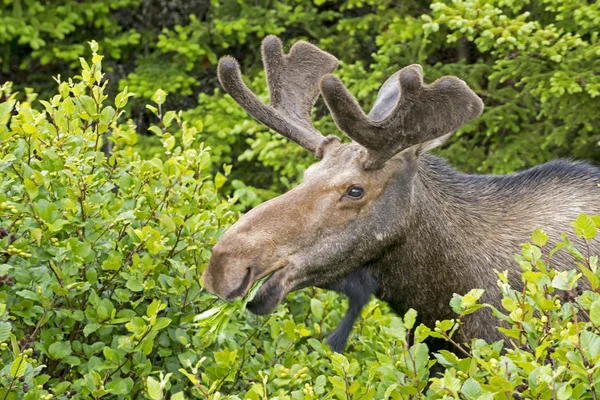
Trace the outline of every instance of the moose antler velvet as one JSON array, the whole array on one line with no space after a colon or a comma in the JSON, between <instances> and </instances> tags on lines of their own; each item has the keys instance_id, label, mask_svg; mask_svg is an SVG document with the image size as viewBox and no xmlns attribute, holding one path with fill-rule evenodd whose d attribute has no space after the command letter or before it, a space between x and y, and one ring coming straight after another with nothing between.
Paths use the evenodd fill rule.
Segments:
<instances>
[{"instance_id":1,"label":"moose antler velvet","mask_svg":"<svg viewBox=\"0 0 600 400\"><path fill-rule=\"evenodd\" d=\"M381 88L372 110L366 115L353 97L338 78L332 75L325 76L321 83L321 91L337 125L345 134L367 149L369 155L364 165L366 169L379 168L391 157L407 148L443 137L480 115L483 109L483 104L479 97L461 80L451 75L441 78L430 85L424 85L422 67L416 63L402 69L390 77Z\"/></svg>"},{"instance_id":2,"label":"moose antler velvet","mask_svg":"<svg viewBox=\"0 0 600 400\"><path fill-rule=\"evenodd\" d=\"M242 80L238 63L234 58L228 56L221 58L218 67L219 80L227 92L253 117L284 136L312 152L318 154L320 146L328 140L312 125L311 110L319 95L319 82L323 76L333 72L339 63L335 57L306 42L297 42L290 50L289 56L283 53L281 41L276 37L271 35L262 40L262 57L265 68L270 97L270 105L265 105L248 88Z\"/></svg>"},{"instance_id":3,"label":"moose antler velvet","mask_svg":"<svg viewBox=\"0 0 600 400\"><path fill-rule=\"evenodd\" d=\"M421 151L442 142L445 137L466 123L480 115L483 109L483 102L462 80L451 76L442 77L430 85L424 85L421 65L415 64L405 67L390 77L381 88L373 108L367 116L353 97L338 78L330 74L336 69L338 62L336 58L311 44L300 41L293 45L288 56L283 53L281 41L272 35L265 38L262 45L262 54L270 95L270 105L263 104L248 88L242 80L238 63L231 57L222 57L218 67L219 80L227 92L254 118L321 157L322 150L329 141L312 125L311 110L321 92L338 128L368 151L363 165L365 169L376 169L381 167L394 155L412 146L421 145L417 150Z\"/></svg>"}]
</instances>

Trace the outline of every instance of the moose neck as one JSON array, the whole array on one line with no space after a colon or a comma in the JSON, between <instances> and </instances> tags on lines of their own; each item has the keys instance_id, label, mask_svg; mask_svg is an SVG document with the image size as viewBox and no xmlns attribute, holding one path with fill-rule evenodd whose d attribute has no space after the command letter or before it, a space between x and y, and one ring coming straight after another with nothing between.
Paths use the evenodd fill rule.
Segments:
<instances>
[{"instance_id":1,"label":"moose neck","mask_svg":"<svg viewBox=\"0 0 600 400\"><path fill-rule=\"evenodd\" d=\"M513 240L516 249L508 249L504 252L498 252L494 244L498 234L495 230L501 219L512 218L506 214L515 199L502 194L493 177L468 175L460 173L435 156L424 154L419 161L420 165L414 182L408 223L401 238L375 264L375 274L380 284L379 297L388 302L401 315L409 308L418 309L426 323L433 324L436 319L450 318L448 303L454 293L464 294L473 288L484 287L494 291L496 278L493 272L476 269L496 263L499 267L511 259L520 242Z\"/></svg>"}]
</instances>

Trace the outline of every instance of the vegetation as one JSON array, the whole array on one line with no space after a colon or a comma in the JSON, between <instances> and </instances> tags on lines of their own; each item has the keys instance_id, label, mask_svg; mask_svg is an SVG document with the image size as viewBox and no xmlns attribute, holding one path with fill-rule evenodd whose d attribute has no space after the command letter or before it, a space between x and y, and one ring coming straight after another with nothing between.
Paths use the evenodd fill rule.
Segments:
<instances>
[{"instance_id":1,"label":"vegetation","mask_svg":"<svg viewBox=\"0 0 600 400\"><path fill-rule=\"evenodd\" d=\"M334 293L311 289L294 293L269 317L254 317L244 310L245 300L229 305L204 292L200 277L217 239L241 211L290 187L313 160L306 152L250 119L216 84L215 69L217 57L231 53L240 59L253 90L267 97L258 52L261 38L272 32L292 41L306 38L341 58L340 77L367 109L383 79L409 63L422 63L427 80L450 74L464 78L486 102L486 114L457 133L441 153L464 171L508 172L563 155L598 160L600 113L599 37L600 5L592 1L457 0L444 2L355 0L339 1L202 2L130 0L63 0L51 3L32 0L4 0L0 19L0 398L134 398L289 399L510 398L597 399L600 389L600 275L597 256L574 250L567 237L595 240L599 217L582 215L559 244L550 244L542 230L535 231L519 259L527 289L514 292L502 271L498 275L504 298L502 310L494 310L507 336L507 352L500 343L450 343L456 352L429 353L425 340L429 335L451 341L463 318L482 307L479 290L456 295L450 305L458 316L433 327L416 326L417 309L397 317L376 300L365 309L345 355L331 353L322 340L340 320L346 306ZM554 251L571 252L576 270L564 274L551 269ZM325 133L336 132L332 120L318 103L316 126ZM444 367L439 377L431 374L433 364Z\"/></svg>"}]
</instances>

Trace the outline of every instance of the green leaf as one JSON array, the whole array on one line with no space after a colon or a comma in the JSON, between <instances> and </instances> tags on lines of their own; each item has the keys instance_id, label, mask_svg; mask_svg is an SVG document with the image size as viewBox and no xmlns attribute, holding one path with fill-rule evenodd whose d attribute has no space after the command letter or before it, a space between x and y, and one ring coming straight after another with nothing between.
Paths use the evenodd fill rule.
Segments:
<instances>
[{"instance_id":1,"label":"green leaf","mask_svg":"<svg viewBox=\"0 0 600 400\"><path fill-rule=\"evenodd\" d=\"M318 320L322 320L324 312L324 308L322 303L320 300L313 298L310 303L311 310L313 314Z\"/></svg>"},{"instance_id":2,"label":"green leaf","mask_svg":"<svg viewBox=\"0 0 600 400\"><path fill-rule=\"evenodd\" d=\"M144 289L141 283L137 280L132 278L133 279L129 279L126 283L126 287L130 290L134 292L140 292L144 290Z\"/></svg>"},{"instance_id":3,"label":"green leaf","mask_svg":"<svg viewBox=\"0 0 600 400\"><path fill-rule=\"evenodd\" d=\"M89 323L84 327L83 332L85 337L87 337L101 327L101 324L97 323Z\"/></svg>"},{"instance_id":4,"label":"green leaf","mask_svg":"<svg viewBox=\"0 0 600 400\"><path fill-rule=\"evenodd\" d=\"M32 181L29 179L25 178L23 182L27 193L30 199L32 200L34 199L38 196L39 192L37 185Z\"/></svg>"},{"instance_id":5,"label":"green leaf","mask_svg":"<svg viewBox=\"0 0 600 400\"><path fill-rule=\"evenodd\" d=\"M52 344L48 347L48 352L51 358L55 360L59 360L64 358L70 355L72 351L70 342L63 341L59 341Z\"/></svg>"},{"instance_id":6,"label":"green leaf","mask_svg":"<svg viewBox=\"0 0 600 400\"><path fill-rule=\"evenodd\" d=\"M24 123L22 126L23 131L27 134L30 135L34 134L37 130L36 126L28 123Z\"/></svg>"},{"instance_id":7,"label":"green leaf","mask_svg":"<svg viewBox=\"0 0 600 400\"><path fill-rule=\"evenodd\" d=\"M95 115L97 112L97 107L95 102L91 97L86 95L82 95L79 99L83 108L83 110L91 116Z\"/></svg>"},{"instance_id":8,"label":"green leaf","mask_svg":"<svg viewBox=\"0 0 600 400\"><path fill-rule=\"evenodd\" d=\"M0 321L0 342L3 342L9 339L12 327L10 323L2 321L1 323Z\"/></svg>"},{"instance_id":9,"label":"green leaf","mask_svg":"<svg viewBox=\"0 0 600 400\"><path fill-rule=\"evenodd\" d=\"M545 233L543 229L539 228L536 228L531 236L531 242L535 245L539 247L543 247L547 242L549 238L547 234Z\"/></svg>"},{"instance_id":10,"label":"green leaf","mask_svg":"<svg viewBox=\"0 0 600 400\"><path fill-rule=\"evenodd\" d=\"M468 399L474 399L479 397L482 391L481 386L474 378L471 377L465 381L462 386L461 391Z\"/></svg>"},{"instance_id":11,"label":"green leaf","mask_svg":"<svg viewBox=\"0 0 600 400\"><path fill-rule=\"evenodd\" d=\"M392 398L393 398L392 395L398 388L400 386L396 383L392 383L386 390L383 396L383 399L386 400Z\"/></svg>"},{"instance_id":12,"label":"green leaf","mask_svg":"<svg viewBox=\"0 0 600 400\"><path fill-rule=\"evenodd\" d=\"M170 399L173 400L185 400L184 392L180 391L172 395Z\"/></svg>"},{"instance_id":13,"label":"green leaf","mask_svg":"<svg viewBox=\"0 0 600 400\"><path fill-rule=\"evenodd\" d=\"M115 104L118 109L122 109L123 108L127 105L129 97L131 97L135 95L132 93L128 93L128 87L126 86L123 91L118 94L115 98Z\"/></svg>"},{"instance_id":14,"label":"green leaf","mask_svg":"<svg viewBox=\"0 0 600 400\"><path fill-rule=\"evenodd\" d=\"M148 130L152 132L158 136L161 137L163 136L163 132L161 128L155 125L153 125L149 127Z\"/></svg>"},{"instance_id":15,"label":"green leaf","mask_svg":"<svg viewBox=\"0 0 600 400\"><path fill-rule=\"evenodd\" d=\"M176 143L175 137L170 134L171 133L165 133L163 141L163 145L168 155L170 152L174 147Z\"/></svg>"},{"instance_id":16,"label":"green leaf","mask_svg":"<svg viewBox=\"0 0 600 400\"><path fill-rule=\"evenodd\" d=\"M584 264L579 262L575 262L575 263L580 269L585 277L590 283L591 288L594 290L600 287L600 281L597 275L592 272L592 270L588 269Z\"/></svg>"},{"instance_id":17,"label":"green leaf","mask_svg":"<svg viewBox=\"0 0 600 400\"><path fill-rule=\"evenodd\" d=\"M58 232L62 230L64 226L68 224L68 221L61 219L57 219L57 220L50 224L48 224L49 229L53 232Z\"/></svg>"},{"instance_id":18,"label":"green leaf","mask_svg":"<svg viewBox=\"0 0 600 400\"><path fill-rule=\"evenodd\" d=\"M596 300L591 304L590 309L590 318L592 322L598 326L600 326L600 300Z\"/></svg>"},{"instance_id":19,"label":"green leaf","mask_svg":"<svg viewBox=\"0 0 600 400\"><path fill-rule=\"evenodd\" d=\"M109 106L105 108L101 112L100 116L99 121L101 124L109 125L115 115L115 109Z\"/></svg>"},{"instance_id":20,"label":"green leaf","mask_svg":"<svg viewBox=\"0 0 600 400\"><path fill-rule=\"evenodd\" d=\"M223 175L221 173L217 173L215 177L215 187L218 189L222 187L225 183L227 180L227 178Z\"/></svg>"},{"instance_id":21,"label":"green leaf","mask_svg":"<svg viewBox=\"0 0 600 400\"><path fill-rule=\"evenodd\" d=\"M418 343L422 342L430 336L431 332L432 332L430 328L422 324L421 324L415 329L414 334L414 339L415 343Z\"/></svg>"},{"instance_id":22,"label":"green leaf","mask_svg":"<svg viewBox=\"0 0 600 400\"><path fill-rule=\"evenodd\" d=\"M163 90L159 88L159 89L155 91L151 98L153 102L154 102L159 105L162 105L166 101L167 93Z\"/></svg>"},{"instance_id":23,"label":"green leaf","mask_svg":"<svg viewBox=\"0 0 600 400\"><path fill-rule=\"evenodd\" d=\"M72 245L72 250L75 256L78 256L82 258L86 258L91 252L91 244L87 242L83 242L75 241Z\"/></svg>"},{"instance_id":24,"label":"green leaf","mask_svg":"<svg viewBox=\"0 0 600 400\"><path fill-rule=\"evenodd\" d=\"M13 108L16 103L16 101L12 100L14 101L11 101L0 103L0 120L1 120L12 111Z\"/></svg>"},{"instance_id":25,"label":"green leaf","mask_svg":"<svg viewBox=\"0 0 600 400\"><path fill-rule=\"evenodd\" d=\"M461 303L462 307L466 309L475 305L477 301L481 298L485 291L482 289L472 289L464 296L463 297Z\"/></svg>"},{"instance_id":26,"label":"green leaf","mask_svg":"<svg viewBox=\"0 0 600 400\"><path fill-rule=\"evenodd\" d=\"M160 330L166 328L171 323L171 319L170 318L166 318L162 317L164 318L157 318L155 323L152 327L156 330Z\"/></svg>"},{"instance_id":27,"label":"green leaf","mask_svg":"<svg viewBox=\"0 0 600 400\"><path fill-rule=\"evenodd\" d=\"M596 225L593 219L586 214L582 213L578 217L573 223L571 223L575 230L576 234L586 240L591 240L596 236L597 230Z\"/></svg>"},{"instance_id":28,"label":"green leaf","mask_svg":"<svg viewBox=\"0 0 600 400\"><path fill-rule=\"evenodd\" d=\"M112 393L110 394L124 396L130 393L133 387L134 381L130 378L126 378L124 379L120 378L116 378L106 384L106 389Z\"/></svg>"},{"instance_id":29,"label":"green leaf","mask_svg":"<svg viewBox=\"0 0 600 400\"><path fill-rule=\"evenodd\" d=\"M573 388L567 383L563 384L565 385L560 386L560 387L556 392L556 394L557 400L568 400L572 398L573 390Z\"/></svg>"},{"instance_id":30,"label":"green leaf","mask_svg":"<svg viewBox=\"0 0 600 400\"><path fill-rule=\"evenodd\" d=\"M313 388L315 394L320 395L325 393L325 389L327 381L326 377L323 375L319 375L316 379Z\"/></svg>"},{"instance_id":31,"label":"green leaf","mask_svg":"<svg viewBox=\"0 0 600 400\"><path fill-rule=\"evenodd\" d=\"M24 354L22 354L16 358L15 359L11 364L10 371L10 373L13 378L18 378L24 375L25 373L27 364L26 359Z\"/></svg>"},{"instance_id":32,"label":"green leaf","mask_svg":"<svg viewBox=\"0 0 600 400\"><path fill-rule=\"evenodd\" d=\"M596 334L589 331L583 331L580 335L580 339L582 348L586 350L590 354L592 359L595 359L600 352L600 336Z\"/></svg>"},{"instance_id":33,"label":"green leaf","mask_svg":"<svg viewBox=\"0 0 600 400\"><path fill-rule=\"evenodd\" d=\"M159 381L155 380L153 377L149 376L147 379L147 384L149 397L153 400L161 400L163 396L162 391L162 389Z\"/></svg>"},{"instance_id":34,"label":"green leaf","mask_svg":"<svg viewBox=\"0 0 600 400\"><path fill-rule=\"evenodd\" d=\"M173 111L169 111L165 113L163 117L163 122L164 126L168 128L171 124L173 119L176 117L176 113Z\"/></svg>"},{"instance_id":35,"label":"green leaf","mask_svg":"<svg viewBox=\"0 0 600 400\"><path fill-rule=\"evenodd\" d=\"M170 216L166 214L162 214L159 218L161 225L169 231L174 232L176 228L176 224Z\"/></svg>"},{"instance_id":36,"label":"green leaf","mask_svg":"<svg viewBox=\"0 0 600 400\"><path fill-rule=\"evenodd\" d=\"M75 111L75 106L72 100L71 101L71 97L67 97L63 102L63 108L66 113L70 115L74 113Z\"/></svg>"},{"instance_id":37,"label":"green leaf","mask_svg":"<svg viewBox=\"0 0 600 400\"><path fill-rule=\"evenodd\" d=\"M406 312L406 313L404 317L404 325L406 329L412 329L416 321L417 315L417 311L411 308Z\"/></svg>"}]
</instances>

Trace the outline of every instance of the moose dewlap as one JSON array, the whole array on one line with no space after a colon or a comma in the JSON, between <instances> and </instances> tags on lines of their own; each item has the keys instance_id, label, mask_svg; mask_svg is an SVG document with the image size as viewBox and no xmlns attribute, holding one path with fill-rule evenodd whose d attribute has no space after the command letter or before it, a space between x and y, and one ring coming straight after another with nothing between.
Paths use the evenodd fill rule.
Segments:
<instances>
[{"instance_id":1,"label":"moose dewlap","mask_svg":"<svg viewBox=\"0 0 600 400\"><path fill-rule=\"evenodd\" d=\"M439 145L458 128L480 115L484 103L464 82L455 77L445 77L425 86L421 67L413 64L400 70L382 85L372 110L366 115L339 79L333 75L338 59L306 42L297 42L285 56L280 40L271 35L263 41L262 54L271 100L270 105L263 104L243 83L237 61L227 56L219 61L219 80L227 92L254 118L315 154L321 160L307 169L302 183L292 190L251 210L227 231L215 247L204 277L205 288L228 301L246 294L255 281L271 273L248 308L257 314L271 313L289 292L310 286L334 289L349 295L350 305L347 315L328 341L334 350L343 351L353 323L372 294L389 303L401 315L411 308L418 310L421 321L429 325L453 316L448 304L454 293L464 294L474 287L486 289L483 301L499 306L500 297L495 270L510 270L509 277L518 278L520 270L512 258L536 227L544 227L551 240L559 240L559 234L570 230L569 223L581 213L600 214L600 170L581 162L556 161L508 176L463 175L426 151ZM337 125L354 142L343 145L335 136L323 136L311 123L311 108L321 93ZM482 310L467 317L461 341L474 337L490 340L501 338L490 311ZM555 255L555 268L566 269L570 260L567 253Z\"/></svg>"}]
</instances>

